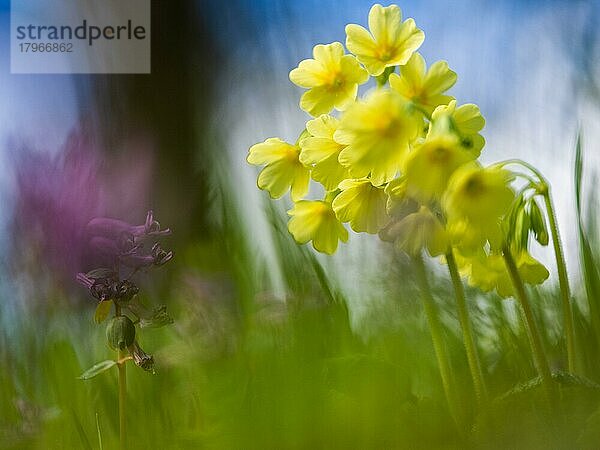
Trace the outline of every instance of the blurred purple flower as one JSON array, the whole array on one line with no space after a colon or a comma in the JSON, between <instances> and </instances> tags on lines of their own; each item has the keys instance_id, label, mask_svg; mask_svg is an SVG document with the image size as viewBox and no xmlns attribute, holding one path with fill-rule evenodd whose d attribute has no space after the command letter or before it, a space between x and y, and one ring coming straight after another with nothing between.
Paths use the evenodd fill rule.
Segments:
<instances>
[{"instance_id":1,"label":"blurred purple flower","mask_svg":"<svg viewBox=\"0 0 600 450\"><path fill-rule=\"evenodd\" d=\"M154 265L160 266L172 259L174 253L163 250L158 242L154 242L152 246L148 251L148 241L172 234L169 228L161 230L159 222L154 219L153 211L148 211L145 223L141 225L132 225L118 219L100 217L90 220L86 227L86 234L89 239L89 247L105 265L118 268L120 264L135 270Z\"/></svg>"},{"instance_id":2,"label":"blurred purple flower","mask_svg":"<svg viewBox=\"0 0 600 450\"><path fill-rule=\"evenodd\" d=\"M15 159L15 204L13 228L16 255L21 255L21 261L38 261L44 264L44 270L51 268L55 276L72 280L77 272L84 268L98 267L97 258L103 259L110 254L106 246L117 246L119 251L125 254L137 245L136 239L158 232L165 234L168 230L159 231L160 227L151 215L142 226L132 227L124 222L114 221L115 230L126 225L122 230L131 234L120 233L116 241L109 242L112 236L98 234L92 244L96 250L90 250L90 235L86 227L96 217L137 215L143 212L151 187L153 172L153 159L147 145L130 145L127 150L115 156L109 157L100 152L92 135L87 132L77 131L70 135L61 151L57 154L38 152L28 148L21 148ZM21 267L21 270L35 270L35 267ZM104 254L97 252L98 248L104 248Z\"/></svg>"}]
</instances>

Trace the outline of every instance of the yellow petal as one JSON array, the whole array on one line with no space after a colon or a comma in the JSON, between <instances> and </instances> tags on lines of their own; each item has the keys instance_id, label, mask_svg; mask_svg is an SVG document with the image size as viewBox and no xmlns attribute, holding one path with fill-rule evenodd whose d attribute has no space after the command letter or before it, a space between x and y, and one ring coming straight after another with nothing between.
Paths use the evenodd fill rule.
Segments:
<instances>
[{"instance_id":1,"label":"yellow petal","mask_svg":"<svg viewBox=\"0 0 600 450\"><path fill-rule=\"evenodd\" d=\"M317 163L311 172L312 178L323 185L326 191L332 191L338 188L339 183L348 178L349 178L349 174L346 168L341 165L338 161L338 151Z\"/></svg>"},{"instance_id":2,"label":"yellow petal","mask_svg":"<svg viewBox=\"0 0 600 450\"><path fill-rule=\"evenodd\" d=\"M290 72L289 77L292 82L300 87L309 88L321 85L323 82L323 74L324 70L321 63L312 59L307 59L300 62L297 68L294 69Z\"/></svg>"},{"instance_id":3,"label":"yellow petal","mask_svg":"<svg viewBox=\"0 0 600 450\"><path fill-rule=\"evenodd\" d=\"M427 96L430 97L444 92L452 87L457 82L457 76L454 71L450 70L446 61L438 61L432 65L427 72L423 85L423 90L427 92Z\"/></svg>"},{"instance_id":4,"label":"yellow petal","mask_svg":"<svg viewBox=\"0 0 600 450\"><path fill-rule=\"evenodd\" d=\"M350 24L345 27L347 37L346 42L346 46L350 52L356 55L375 55L376 44L370 33L362 26L354 24Z\"/></svg>"},{"instance_id":5,"label":"yellow petal","mask_svg":"<svg viewBox=\"0 0 600 450\"><path fill-rule=\"evenodd\" d=\"M304 165L308 165L317 164L330 156L334 155L337 161L337 156L343 147L341 145L329 138L310 137L304 139L299 143L302 150L300 154L300 159Z\"/></svg>"},{"instance_id":6,"label":"yellow petal","mask_svg":"<svg viewBox=\"0 0 600 450\"><path fill-rule=\"evenodd\" d=\"M480 131L485 125L485 120L481 114L479 107L474 104L464 104L457 108L453 115L454 119L462 134L474 134Z\"/></svg>"},{"instance_id":7,"label":"yellow petal","mask_svg":"<svg viewBox=\"0 0 600 450\"><path fill-rule=\"evenodd\" d=\"M332 207L341 222L349 222L352 229L357 232L364 232L375 234L385 225L388 220L386 209L386 196L384 190L374 186L367 180L345 180L340 183L339 188L343 191L333 199Z\"/></svg>"},{"instance_id":8,"label":"yellow petal","mask_svg":"<svg viewBox=\"0 0 600 450\"><path fill-rule=\"evenodd\" d=\"M423 31L417 28L413 19L409 17L402 25L393 44L395 52L388 62L387 66L400 65L404 65L415 51L420 47L424 40L425 36Z\"/></svg>"},{"instance_id":9,"label":"yellow petal","mask_svg":"<svg viewBox=\"0 0 600 450\"><path fill-rule=\"evenodd\" d=\"M363 84L369 79L369 75L367 71L360 65L358 61L354 56L350 55L343 55L341 62L341 71L344 75L347 82L359 84Z\"/></svg>"},{"instance_id":10,"label":"yellow petal","mask_svg":"<svg viewBox=\"0 0 600 450\"><path fill-rule=\"evenodd\" d=\"M307 122L306 127L307 131L314 137L333 139L333 135L339 125L339 120L332 116L324 114L317 118Z\"/></svg>"},{"instance_id":11,"label":"yellow petal","mask_svg":"<svg viewBox=\"0 0 600 450\"><path fill-rule=\"evenodd\" d=\"M420 54L415 52L404 66L400 66L400 73L405 82L416 91L421 89L425 78L426 68L426 64L424 58Z\"/></svg>"},{"instance_id":12,"label":"yellow petal","mask_svg":"<svg viewBox=\"0 0 600 450\"><path fill-rule=\"evenodd\" d=\"M341 43L337 42L329 44L318 44L313 49L313 53L314 59L320 62L326 70L339 70L341 60L344 54L344 49Z\"/></svg>"},{"instance_id":13,"label":"yellow petal","mask_svg":"<svg viewBox=\"0 0 600 450\"><path fill-rule=\"evenodd\" d=\"M312 240L313 246L316 250L324 253L331 254L335 252L338 246L338 241L346 242L348 238L347 230L344 227L337 219L329 203L322 201L307 201L303 200L296 203L292 209L287 213L292 216L288 224L288 229L294 238L299 243L304 244Z\"/></svg>"},{"instance_id":14,"label":"yellow petal","mask_svg":"<svg viewBox=\"0 0 600 450\"><path fill-rule=\"evenodd\" d=\"M327 87L314 87L303 94L300 101L300 108L315 117L320 115L329 113L333 109L336 99L336 95L331 93Z\"/></svg>"},{"instance_id":15,"label":"yellow petal","mask_svg":"<svg viewBox=\"0 0 600 450\"><path fill-rule=\"evenodd\" d=\"M299 201L302 197L308 193L308 190L310 178L310 172L305 168L301 165L297 165L295 169L292 184L291 182L290 196L293 201Z\"/></svg>"},{"instance_id":16,"label":"yellow petal","mask_svg":"<svg viewBox=\"0 0 600 450\"><path fill-rule=\"evenodd\" d=\"M260 165L267 164L285 157L290 154L296 151L294 147L278 138L269 138L262 143L254 144L249 150L247 158L248 163L255 165Z\"/></svg>"},{"instance_id":17,"label":"yellow petal","mask_svg":"<svg viewBox=\"0 0 600 450\"><path fill-rule=\"evenodd\" d=\"M385 7L379 4L374 4L369 12L368 21L370 31L376 41L380 44L388 45L393 43L397 32L400 28L402 21L402 13L400 9L397 5L392 5Z\"/></svg>"}]
</instances>

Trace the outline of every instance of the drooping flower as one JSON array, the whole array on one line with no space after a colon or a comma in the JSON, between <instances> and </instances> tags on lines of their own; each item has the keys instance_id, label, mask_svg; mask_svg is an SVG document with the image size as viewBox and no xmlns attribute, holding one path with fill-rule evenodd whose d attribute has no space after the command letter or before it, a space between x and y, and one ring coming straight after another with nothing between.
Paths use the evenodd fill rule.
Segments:
<instances>
[{"instance_id":1,"label":"drooping flower","mask_svg":"<svg viewBox=\"0 0 600 450\"><path fill-rule=\"evenodd\" d=\"M394 220L379 233L382 240L394 242L397 248L412 256L420 255L423 249L426 249L431 256L437 256L446 252L448 248L449 242L447 234L441 222L432 212L429 208L422 206L417 212L413 212L398 220Z\"/></svg>"},{"instance_id":2,"label":"drooping flower","mask_svg":"<svg viewBox=\"0 0 600 450\"><path fill-rule=\"evenodd\" d=\"M340 222L336 216L329 202L320 200L314 201L302 200L296 203L288 213L291 217L288 223L288 229L296 241L301 244L305 244L310 241L316 250L327 254L333 254L337 249L338 245L338 241L347 242L348 238L348 232Z\"/></svg>"},{"instance_id":3,"label":"drooping flower","mask_svg":"<svg viewBox=\"0 0 600 450\"><path fill-rule=\"evenodd\" d=\"M310 136L300 141L299 144L301 148L300 161L307 166L312 167L311 176L314 180L322 184L327 191L333 191L343 179L350 178L347 169L340 164L338 160L339 154L344 147L333 139L334 134L340 124L338 119L328 115L323 115L306 123L306 128Z\"/></svg>"},{"instance_id":4,"label":"drooping flower","mask_svg":"<svg viewBox=\"0 0 600 450\"><path fill-rule=\"evenodd\" d=\"M139 367L146 371L151 373L155 373L154 363L154 359L152 355L147 354L138 344L137 340L134 340L133 344L127 348L135 364Z\"/></svg>"},{"instance_id":5,"label":"drooping flower","mask_svg":"<svg viewBox=\"0 0 600 450\"><path fill-rule=\"evenodd\" d=\"M378 76L388 67L406 64L411 56L420 46L423 42L425 37L423 31L417 28L414 20L410 18L403 22L401 9L396 5L385 7L379 4L374 4L368 15L369 32L364 27L354 24L346 25L346 46L368 70L371 75Z\"/></svg>"},{"instance_id":6,"label":"drooping flower","mask_svg":"<svg viewBox=\"0 0 600 450\"><path fill-rule=\"evenodd\" d=\"M152 209L147 214L144 224L140 225L132 225L124 221L118 219L102 217L98 217L94 218L87 224L86 229L87 233L92 236L100 236L111 239L118 239L124 236L130 236L136 243L142 241L149 239L170 235L171 229L161 229L159 222L155 220Z\"/></svg>"},{"instance_id":7,"label":"drooping flower","mask_svg":"<svg viewBox=\"0 0 600 450\"><path fill-rule=\"evenodd\" d=\"M515 197L515 193L510 184L514 177L512 173L504 169L496 167L483 168L477 163L464 165L455 171L449 181L447 190L442 198L442 205L448 219L449 228L453 231L458 241L469 242L470 246L488 241L497 248L502 244L503 237L500 225L501 220L509 210Z\"/></svg>"},{"instance_id":8,"label":"drooping flower","mask_svg":"<svg viewBox=\"0 0 600 450\"><path fill-rule=\"evenodd\" d=\"M405 99L414 103L421 107L430 115L438 105L445 105L454 98L443 93L449 89L456 83L457 77L456 73L449 68L446 61L437 61L427 71L425 60L420 54L415 52L404 66L400 66L400 74L392 73L389 78L390 86Z\"/></svg>"},{"instance_id":9,"label":"drooping flower","mask_svg":"<svg viewBox=\"0 0 600 450\"><path fill-rule=\"evenodd\" d=\"M332 202L332 206L338 218L341 222L348 222L353 230L357 232L366 232L372 234L376 234L386 224L389 219L386 210L386 204L387 198L383 188L375 186L367 179L349 179L341 182L339 186L341 191Z\"/></svg>"},{"instance_id":10,"label":"drooping flower","mask_svg":"<svg viewBox=\"0 0 600 450\"><path fill-rule=\"evenodd\" d=\"M335 42L327 45L319 44L313 48L313 59L307 59L300 62L298 66L290 72L289 77L292 82L301 87L310 89L301 96L300 106L303 110L316 117L322 114L328 114L333 108L344 110L355 100L359 85L365 83L368 79L368 74L360 65L354 56L344 54L344 49L341 43Z\"/></svg>"},{"instance_id":11,"label":"drooping flower","mask_svg":"<svg viewBox=\"0 0 600 450\"><path fill-rule=\"evenodd\" d=\"M450 177L457 168L476 158L473 154L463 149L457 137L451 134L430 136L421 144L408 154L403 172L406 185L407 194L423 203L427 203L433 200L439 200L447 186Z\"/></svg>"},{"instance_id":12,"label":"drooping flower","mask_svg":"<svg viewBox=\"0 0 600 450\"><path fill-rule=\"evenodd\" d=\"M505 298L510 297L515 295L513 285L503 257L497 253L488 254L483 251L481 251L476 254L466 257L457 255L457 261L461 267L462 271L468 275L469 284L480 289L485 292L495 290L500 297ZM524 283L534 285L538 285L544 282L548 278L549 273L545 266L535 259L526 251L521 251L515 257L515 262L520 275Z\"/></svg>"},{"instance_id":13,"label":"drooping flower","mask_svg":"<svg viewBox=\"0 0 600 450\"><path fill-rule=\"evenodd\" d=\"M133 225L118 219L103 217L97 217L90 220L86 227L85 233L88 238L88 244L90 256L98 264L110 267L117 267L121 264L136 270L153 265L159 266L164 264L173 258L173 252L163 250L158 242L148 243L152 240L172 234L170 229L161 229L159 222L155 220L152 210L147 212L145 224L139 225Z\"/></svg>"},{"instance_id":14,"label":"drooping flower","mask_svg":"<svg viewBox=\"0 0 600 450\"><path fill-rule=\"evenodd\" d=\"M256 144L250 148L247 158L248 163L255 165L266 165L259 174L257 184L260 189L268 191L272 198L281 198L289 189L291 192L291 196L294 201L299 199L307 193L309 180L309 171L302 163L299 159L300 147L296 145L292 145L285 142L278 138L269 138L262 143Z\"/></svg>"},{"instance_id":15,"label":"drooping flower","mask_svg":"<svg viewBox=\"0 0 600 450\"><path fill-rule=\"evenodd\" d=\"M441 105L436 108L432 114L432 125L429 131L430 134L443 133L448 132L448 124L453 132L457 134L461 140L461 143L465 149L472 151L478 157L485 144L485 139L479 133L485 125L485 120L480 111L479 107L474 104L466 104L456 107L456 100L452 100L446 105ZM441 131L438 127L442 127Z\"/></svg>"},{"instance_id":16,"label":"drooping flower","mask_svg":"<svg viewBox=\"0 0 600 450\"><path fill-rule=\"evenodd\" d=\"M395 92L388 90L378 90L370 94L364 101L358 102L348 109L343 116L339 127L333 136L338 143L348 146L340 152L339 162L349 169L349 173L355 178L370 177L374 185L380 185L393 179L399 172L409 148L409 142L417 137L422 120L408 108L408 104Z\"/></svg>"}]
</instances>

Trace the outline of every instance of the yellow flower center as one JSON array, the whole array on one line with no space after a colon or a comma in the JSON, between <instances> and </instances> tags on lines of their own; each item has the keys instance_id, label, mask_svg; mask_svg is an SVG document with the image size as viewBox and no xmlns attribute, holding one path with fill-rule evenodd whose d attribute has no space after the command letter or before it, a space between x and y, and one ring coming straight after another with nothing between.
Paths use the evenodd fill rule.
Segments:
<instances>
[{"instance_id":1,"label":"yellow flower center","mask_svg":"<svg viewBox=\"0 0 600 450\"><path fill-rule=\"evenodd\" d=\"M390 60L393 54L393 49L388 47L387 45L383 45L379 47L377 52L378 58L382 61L386 62Z\"/></svg>"},{"instance_id":2,"label":"yellow flower center","mask_svg":"<svg viewBox=\"0 0 600 450\"><path fill-rule=\"evenodd\" d=\"M289 150L285 156L286 159L292 163L294 163L301 164L299 160L300 147L296 146L294 148Z\"/></svg>"},{"instance_id":3,"label":"yellow flower center","mask_svg":"<svg viewBox=\"0 0 600 450\"><path fill-rule=\"evenodd\" d=\"M387 115L383 114L377 118L377 122L375 123L375 127L379 135L384 138L393 139L397 137L400 134L401 128L399 121L394 117Z\"/></svg>"}]
</instances>

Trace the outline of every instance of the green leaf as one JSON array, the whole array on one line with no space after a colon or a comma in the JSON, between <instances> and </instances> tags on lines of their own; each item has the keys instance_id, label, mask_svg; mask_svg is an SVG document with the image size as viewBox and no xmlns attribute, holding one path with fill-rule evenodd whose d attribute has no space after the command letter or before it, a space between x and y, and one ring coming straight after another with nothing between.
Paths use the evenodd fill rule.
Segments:
<instances>
[{"instance_id":1,"label":"green leaf","mask_svg":"<svg viewBox=\"0 0 600 450\"><path fill-rule=\"evenodd\" d=\"M100 302L97 306L94 316L94 322L98 324L102 323L108 316L110 312L112 304L112 300L106 300Z\"/></svg>"},{"instance_id":2,"label":"green leaf","mask_svg":"<svg viewBox=\"0 0 600 450\"><path fill-rule=\"evenodd\" d=\"M583 171L583 152L581 138L581 132L579 132L577 138L575 153L574 179L575 183L576 207L578 227L579 248L583 277L591 320L591 324L597 347L600 346L600 270L598 263L594 254L592 244L584 226L584 220L581 202L581 198ZM591 217L595 217L592 213Z\"/></svg>"},{"instance_id":3,"label":"green leaf","mask_svg":"<svg viewBox=\"0 0 600 450\"><path fill-rule=\"evenodd\" d=\"M577 213L581 221L581 189L582 185L583 165L582 153L581 138L581 130L579 130L577 136L576 145L576 149L574 175L575 187L576 201Z\"/></svg>"},{"instance_id":4,"label":"green leaf","mask_svg":"<svg viewBox=\"0 0 600 450\"><path fill-rule=\"evenodd\" d=\"M84 380L87 380L92 378L107 370L111 369L113 366L117 365L117 362L113 360L106 360L96 364L87 370L81 375L77 378Z\"/></svg>"}]
</instances>

